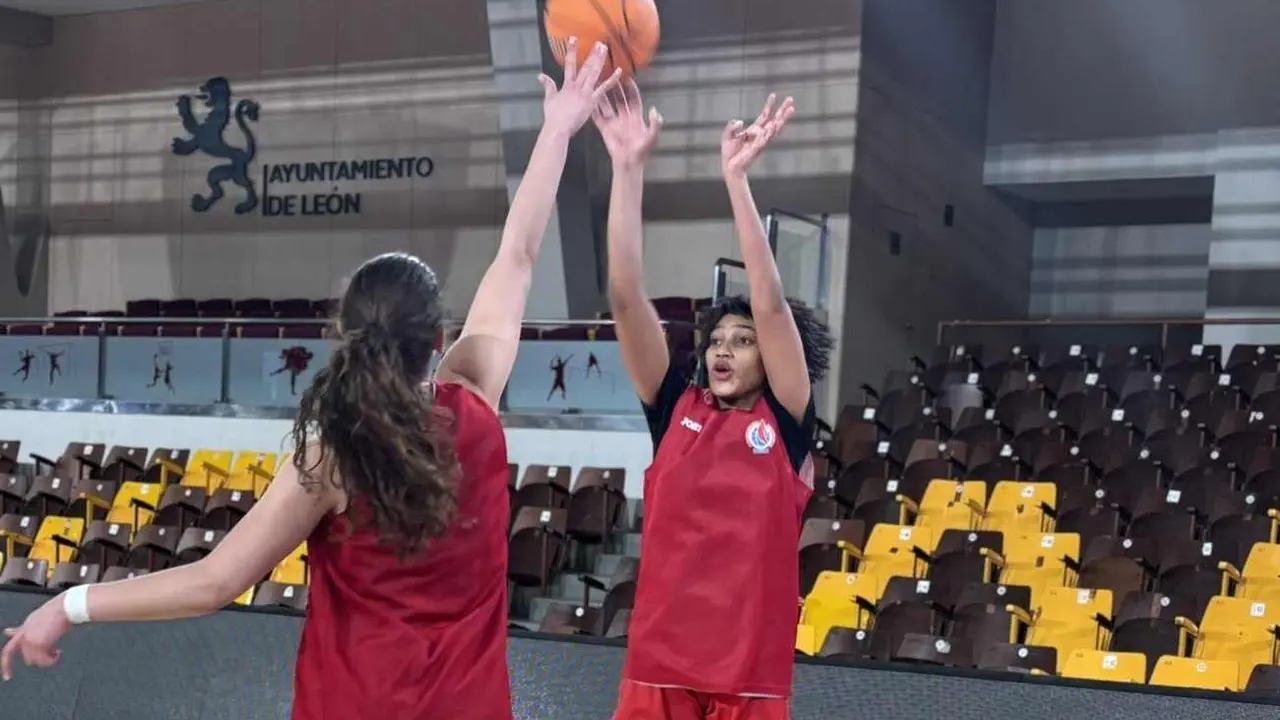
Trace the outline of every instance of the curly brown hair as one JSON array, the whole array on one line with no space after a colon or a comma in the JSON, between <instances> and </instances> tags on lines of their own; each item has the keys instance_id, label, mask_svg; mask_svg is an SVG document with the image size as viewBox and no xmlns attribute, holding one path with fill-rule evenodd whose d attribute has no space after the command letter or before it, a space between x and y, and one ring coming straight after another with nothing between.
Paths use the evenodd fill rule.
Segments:
<instances>
[{"instance_id":1,"label":"curly brown hair","mask_svg":"<svg viewBox=\"0 0 1280 720\"><path fill-rule=\"evenodd\" d=\"M340 342L303 395L292 432L294 463L306 483L329 483L345 492L354 528L373 528L381 542L405 557L421 552L430 540L446 532L456 512L455 490L460 471L453 442L452 415L436 405L427 381L432 353L441 332L440 288L432 270L416 257L396 252L369 259L353 275L335 315ZM319 453L303 453L313 437L318 440Z\"/></svg>"}]
</instances>

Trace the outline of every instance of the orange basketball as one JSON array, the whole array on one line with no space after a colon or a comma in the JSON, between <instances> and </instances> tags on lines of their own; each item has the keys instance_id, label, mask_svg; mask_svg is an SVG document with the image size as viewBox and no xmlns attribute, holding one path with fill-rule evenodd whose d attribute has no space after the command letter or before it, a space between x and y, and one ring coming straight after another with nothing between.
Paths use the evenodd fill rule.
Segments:
<instances>
[{"instance_id":1,"label":"orange basketball","mask_svg":"<svg viewBox=\"0 0 1280 720\"><path fill-rule=\"evenodd\" d=\"M607 77L617 67L621 68L624 76L632 76L649 65L655 54L659 43L660 29L658 13L653 0L547 0L543 20L550 46L557 60L563 65L565 52L570 36L578 39L578 62L580 68L598 40L608 46L610 59L600 77Z\"/></svg>"}]
</instances>

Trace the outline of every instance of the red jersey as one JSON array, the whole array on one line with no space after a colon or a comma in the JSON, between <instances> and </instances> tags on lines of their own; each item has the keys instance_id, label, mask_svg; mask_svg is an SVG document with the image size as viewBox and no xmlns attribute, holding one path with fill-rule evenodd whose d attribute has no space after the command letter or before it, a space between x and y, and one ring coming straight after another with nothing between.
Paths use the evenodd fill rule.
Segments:
<instances>
[{"instance_id":1,"label":"red jersey","mask_svg":"<svg viewBox=\"0 0 1280 720\"><path fill-rule=\"evenodd\" d=\"M680 373L669 371L654 407L645 409L657 447L644 484L645 524L636 599L630 626L625 678L648 685L681 687L710 694L790 696L799 593L797 545L802 513L811 493L798 473L808 454L813 418L812 402L803 421L795 420L767 391L750 410L720 409L708 391L689 386Z\"/></svg>"},{"instance_id":2,"label":"red jersey","mask_svg":"<svg viewBox=\"0 0 1280 720\"><path fill-rule=\"evenodd\" d=\"M482 398L458 384L436 384L434 402L452 412L462 476L458 489L458 516L448 534L431 542L421 556L401 561L393 549L379 545L374 531L364 529L347 536L350 525L346 513L322 521L308 540L310 587L308 608L297 659L293 720L509 720L512 716L506 660L508 476L505 436L497 414Z\"/></svg>"}]
</instances>

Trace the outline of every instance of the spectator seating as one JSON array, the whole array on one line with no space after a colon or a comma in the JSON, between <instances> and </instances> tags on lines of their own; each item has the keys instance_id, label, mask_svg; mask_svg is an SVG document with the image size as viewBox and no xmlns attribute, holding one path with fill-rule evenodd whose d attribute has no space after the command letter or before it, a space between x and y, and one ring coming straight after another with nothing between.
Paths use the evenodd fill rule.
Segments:
<instances>
[{"instance_id":1,"label":"spectator seating","mask_svg":"<svg viewBox=\"0 0 1280 720\"><path fill-rule=\"evenodd\" d=\"M890 373L879 389L863 385L864 402L843 408L835 426L817 441L820 476L800 542L804 600L796 646L801 652L981 668L1012 668L1075 678L1233 691L1273 682L1280 614L1280 543L1280 452L1277 441L1279 347L1236 347L1225 359L1220 347L1017 347L991 352L979 347L944 347L909 370Z\"/></svg>"},{"instance_id":2,"label":"spectator seating","mask_svg":"<svg viewBox=\"0 0 1280 720\"><path fill-rule=\"evenodd\" d=\"M833 427L822 425L814 440L815 494L806 510L797 552L802 593L795 646L800 653L1054 675L1087 680L1234 691L1280 686L1280 537L1280 407L1272 408L1280 381L1280 347L1236 348L1226 358L1216 346L1095 348L1077 345L1049 349L949 347L861 391L862 401L842 409ZM192 561L211 550L260 495L280 460L275 456L215 449L147 451L72 444L60 458L33 458L39 474L0 476L0 537L5 560L0 581L59 587ZM532 464L510 468L509 578L513 586L512 625L546 632L625 637L639 563L639 512L626 499L624 469ZM308 580L305 545L289 556L241 603L303 608ZM0 461L21 459L18 442L0 442Z\"/></svg>"}]
</instances>

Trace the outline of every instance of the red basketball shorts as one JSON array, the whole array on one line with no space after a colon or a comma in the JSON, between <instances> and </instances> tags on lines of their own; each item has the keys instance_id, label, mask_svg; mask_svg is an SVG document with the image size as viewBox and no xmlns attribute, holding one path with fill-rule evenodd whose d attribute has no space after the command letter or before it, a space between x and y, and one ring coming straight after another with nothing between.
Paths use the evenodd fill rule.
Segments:
<instances>
[{"instance_id":1,"label":"red basketball shorts","mask_svg":"<svg viewBox=\"0 0 1280 720\"><path fill-rule=\"evenodd\" d=\"M790 720L789 700L785 698L764 698L709 694L680 688L655 687L624 680L621 686L619 702L612 720Z\"/></svg>"}]
</instances>

